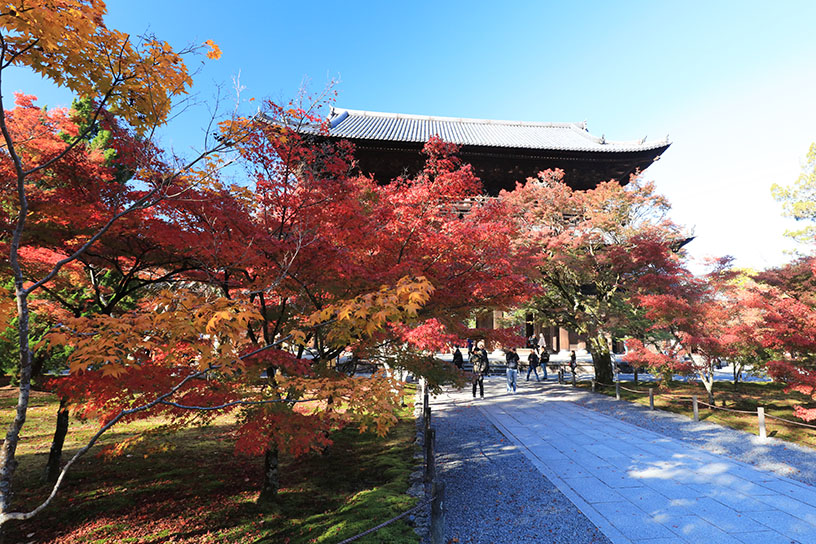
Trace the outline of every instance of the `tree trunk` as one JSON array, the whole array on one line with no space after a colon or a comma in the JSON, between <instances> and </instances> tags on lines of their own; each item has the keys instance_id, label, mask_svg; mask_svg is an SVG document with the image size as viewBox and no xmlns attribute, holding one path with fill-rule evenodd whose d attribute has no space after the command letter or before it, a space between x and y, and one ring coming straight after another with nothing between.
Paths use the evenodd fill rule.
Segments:
<instances>
[{"instance_id":1,"label":"tree trunk","mask_svg":"<svg viewBox=\"0 0 816 544\"><path fill-rule=\"evenodd\" d=\"M10 424L0 452L0 513L4 514L10 511L11 505L11 490L13 476L18 464L16 457L16 450L19 440L21 430L25 423L30 396L32 363L31 353L29 347L29 313L27 301L27 295L24 291L22 276L17 266L15 282L18 312L18 333L20 361L18 400L14 418ZM12 260L16 262L16 254Z\"/></svg>"},{"instance_id":2,"label":"tree trunk","mask_svg":"<svg viewBox=\"0 0 816 544\"><path fill-rule=\"evenodd\" d=\"M635 365L633 368L634 376L634 385L637 386L638 384L638 368L636 364Z\"/></svg>"},{"instance_id":3,"label":"tree trunk","mask_svg":"<svg viewBox=\"0 0 816 544\"><path fill-rule=\"evenodd\" d=\"M69 415L66 398L60 399L60 405L58 410L56 427L46 467L45 478L48 483L56 483L60 472L61 458L64 442L69 426Z\"/></svg>"},{"instance_id":4,"label":"tree trunk","mask_svg":"<svg viewBox=\"0 0 816 544\"><path fill-rule=\"evenodd\" d=\"M714 406L713 384L713 380L710 381L705 379L702 380L708 395L708 403Z\"/></svg>"},{"instance_id":5,"label":"tree trunk","mask_svg":"<svg viewBox=\"0 0 816 544\"><path fill-rule=\"evenodd\" d=\"M707 391L710 404L714 405L714 397L713 393L714 381L714 361L710 358L707 357L705 365L703 368L704 371L700 373L702 380Z\"/></svg>"},{"instance_id":6,"label":"tree trunk","mask_svg":"<svg viewBox=\"0 0 816 544\"><path fill-rule=\"evenodd\" d=\"M614 379L611 356L611 351L609 343L606 337L603 333L596 333L589 337L590 350L592 357L595 375L595 379L599 382L608 384L613 383Z\"/></svg>"},{"instance_id":7,"label":"tree trunk","mask_svg":"<svg viewBox=\"0 0 816 544\"><path fill-rule=\"evenodd\" d=\"M269 447L266 452L264 462L264 476L262 488L257 501L260 503L273 501L277 496L279 485L279 456L277 446L274 445Z\"/></svg>"},{"instance_id":8,"label":"tree trunk","mask_svg":"<svg viewBox=\"0 0 816 544\"><path fill-rule=\"evenodd\" d=\"M741 367L736 362L732 363L733 367L734 383L733 381L734 387L734 392L739 392L739 381L741 373Z\"/></svg>"}]
</instances>

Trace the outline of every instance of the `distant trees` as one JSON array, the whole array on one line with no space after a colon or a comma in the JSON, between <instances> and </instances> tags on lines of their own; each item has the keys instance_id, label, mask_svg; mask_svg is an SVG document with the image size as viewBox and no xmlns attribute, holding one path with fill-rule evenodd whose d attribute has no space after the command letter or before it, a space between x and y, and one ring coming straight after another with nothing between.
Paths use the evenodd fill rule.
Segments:
<instances>
[{"instance_id":1,"label":"distant trees","mask_svg":"<svg viewBox=\"0 0 816 544\"><path fill-rule=\"evenodd\" d=\"M786 384L789 391L798 391L816 399L816 309L816 278L813 270L814 262L812 258L801 258L790 263L757 275L757 284L751 304L763 317L755 331L756 341L763 351L760 361L774 379ZM816 420L816 409L804 406L797 406L794 411L797 416L808 421Z\"/></svg>"},{"instance_id":2,"label":"distant trees","mask_svg":"<svg viewBox=\"0 0 816 544\"><path fill-rule=\"evenodd\" d=\"M749 366L755 371L765 370L774 379L785 383L790 391L797 391L816 398L816 278L814 274L815 261L812 256L800 256L787 264L757 273L731 269L728 259L721 260L710 274L695 277L682 266L665 276L662 290L649 294L640 294L635 298L645 320L644 338L652 337L652 348L641 337L628 341L630 360L644 362L657 371L695 373L708 391L709 402L713 402L713 363L724 359L733 364L735 388L742 368ZM812 145L799 179L789 187L774 185L771 192L782 203L785 215L807 222L816 221L816 145ZM803 243L813 244L816 233L812 225L788 234ZM816 419L816 409L797 405L795 415L809 421Z\"/></svg>"},{"instance_id":3,"label":"distant trees","mask_svg":"<svg viewBox=\"0 0 816 544\"><path fill-rule=\"evenodd\" d=\"M652 338L654 348L650 350L642 339L629 341L630 352L627 357L633 361L645 361L654 371L673 373L690 373L698 377L708 393L709 403L713 403L715 369L721 361L729 360L739 365L750 361L755 366L755 356L760 346L755 329L761 322L760 312L750 303L754 293L748 286L753 284L749 278L744 278L730 268L730 262L726 259L717 263L714 270L703 276L694 276L682 267L677 268L673 277L667 276L659 292L637 295L637 301L650 325L647 336Z\"/></svg>"},{"instance_id":4,"label":"distant trees","mask_svg":"<svg viewBox=\"0 0 816 544\"><path fill-rule=\"evenodd\" d=\"M816 260L813 256L813 248L816 241L816 227L812 226L816 218L816 142L810 147L799 177L791 186L773 184L772 194L783 206L783 214L809 224L798 230L786 233L791 237L804 244L807 249L804 256L798 257L788 264L761 273L756 277L760 288L756 298L757 306L763 311L763 327L759 332L763 347L769 354L768 371L774 378L787 384L790 390L795 390L816 398L816 346L813 339L816 332L816 279L814 275ZM816 409L797 405L796 415L808 421L816 420Z\"/></svg>"},{"instance_id":5,"label":"distant trees","mask_svg":"<svg viewBox=\"0 0 816 544\"><path fill-rule=\"evenodd\" d=\"M610 383L613 379L610 338L632 333L627 323L634 309L632 299L635 294L659 287L665 275L661 273L675 261L674 249L682 240L680 229L667 219L668 203L654 192L654 185L635 180L626 187L614 182L605 182L590 190L577 191L562 182L562 172L544 172L536 179L529 179L525 185L501 196L521 232L519 243L535 260L535 270L532 275L536 288L528 310L556 324L587 335L596 377L599 381Z\"/></svg>"},{"instance_id":6,"label":"distant trees","mask_svg":"<svg viewBox=\"0 0 816 544\"><path fill-rule=\"evenodd\" d=\"M798 230L788 231L786 234L794 239L807 245L812 245L816 236L816 227L812 224L816 219L816 143L812 143L808 151L805 162L799 177L793 184L788 186L773 184L771 189L773 197L783 205L783 215L793 218L798 221L812 223Z\"/></svg>"}]
</instances>

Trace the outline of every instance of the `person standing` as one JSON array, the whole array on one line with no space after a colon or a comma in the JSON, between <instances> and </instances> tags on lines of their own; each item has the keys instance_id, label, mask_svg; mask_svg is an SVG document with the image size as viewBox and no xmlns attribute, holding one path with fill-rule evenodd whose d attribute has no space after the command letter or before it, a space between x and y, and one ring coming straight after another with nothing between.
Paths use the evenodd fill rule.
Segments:
<instances>
[{"instance_id":1,"label":"person standing","mask_svg":"<svg viewBox=\"0 0 816 544\"><path fill-rule=\"evenodd\" d=\"M511 392L516 393L517 387L517 377L519 362L520 359L514 347L510 347L506 354L506 365L507 387L507 392Z\"/></svg>"},{"instance_id":2,"label":"person standing","mask_svg":"<svg viewBox=\"0 0 816 544\"><path fill-rule=\"evenodd\" d=\"M550 355L549 351L546 347L541 351L540 360L539 358L540 365L543 371L543 380L547 380L548 376L548 370L547 368L550 361Z\"/></svg>"},{"instance_id":3,"label":"person standing","mask_svg":"<svg viewBox=\"0 0 816 544\"><path fill-rule=\"evenodd\" d=\"M487 353L485 349L485 345L483 341L479 341L476 346L476 347L471 353L469 360L472 365L473 379L473 398L476 398L477 384L480 392L480 397L484 398L484 377L489 369L489 363Z\"/></svg>"},{"instance_id":4,"label":"person standing","mask_svg":"<svg viewBox=\"0 0 816 544\"><path fill-rule=\"evenodd\" d=\"M460 371L463 367L463 356L458 346L457 345L453 353L453 363Z\"/></svg>"},{"instance_id":5,"label":"person standing","mask_svg":"<svg viewBox=\"0 0 816 544\"><path fill-rule=\"evenodd\" d=\"M529 381L531 372L535 374L536 381L540 381L539 375L537 370L539 365L539 357L537 353L537 347L534 347L531 351L528 357L528 370L526 378L526 381Z\"/></svg>"},{"instance_id":6,"label":"person standing","mask_svg":"<svg viewBox=\"0 0 816 544\"><path fill-rule=\"evenodd\" d=\"M576 384L576 372L577 360L576 353L573 349L570 353L570 360L569 364L572 376L572 383L574 387Z\"/></svg>"},{"instance_id":7,"label":"person standing","mask_svg":"<svg viewBox=\"0 0 816 544\"><path fill-rule=\"evenodd\" d=\"M539 350L543 351L543 350L547 349L547 342L545 336L543 332L541 332L538 339L538 344Z\"/></svg>"}]
</instances>

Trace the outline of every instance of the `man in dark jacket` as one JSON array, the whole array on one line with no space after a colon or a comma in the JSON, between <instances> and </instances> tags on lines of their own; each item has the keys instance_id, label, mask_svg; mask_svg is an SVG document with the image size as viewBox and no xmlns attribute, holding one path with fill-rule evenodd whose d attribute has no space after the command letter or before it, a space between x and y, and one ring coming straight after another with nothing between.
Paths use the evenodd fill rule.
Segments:
<instances>
[{"instance_id":1,"label":"man in dark jacket","mask_svg":"<svg viewBox=\"0 0 816 544\"><path fill-rule=\"evenodd\" d=\"M463 367L463 356L458 346L457 346L453 354L453 363L457 368L461 370Z\"/></svg>"},{"instance_id":2,"label":"man in dark jacket","mask_svg":"<svg viewBox=\"0 0 816 544\"><path fill-rule=\"evenodd\" d=\"M517 375L520 358L513 346L506 353L506 360L507 388L507 392L511 392L516 393L517 385Z\"/></svg>"},{"instance_id":3,"label":"man in dark jacket","mask_svg":"<svg viewBox=\"0 0 816 544\"><path fill-rule=\"evenodd\" d=\"M543 379L547 380L548 376L548 372L547 368L550 361L550 355L549 350L546 346L541 352L539 363L543 371Z\"/></svg>"},{"instance_id":4,"label":"man in dark jacket","mask_svg":"<svg viewBox=\"0 0 816 544\"><path fill-rule=\"evenodd\" d=\"M528 357L528 370L526 378L526 381L529 381L531 372L535 374L536 381L540 381L538 374L537 369L539 365L539 357L537 353L537 348L533 348L530 353Z\"/></svg>"}]
</instances>

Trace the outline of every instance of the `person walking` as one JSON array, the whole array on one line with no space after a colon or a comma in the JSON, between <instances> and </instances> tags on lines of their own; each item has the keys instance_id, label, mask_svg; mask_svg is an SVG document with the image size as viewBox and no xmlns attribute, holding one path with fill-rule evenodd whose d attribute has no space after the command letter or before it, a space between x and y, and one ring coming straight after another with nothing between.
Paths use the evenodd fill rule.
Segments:
<instances>
[{"instance_id":1,"label":"person walking","mask_svg":"<svg viewBox=\"0 0 816 544\"><path fill-rule=\"evenodd\" d=\"M476 398L477 384L480 392L480 397L484 398L484 377L489 369L489 363L487 353L485 349L485 345L483 341L479 341L472 352L469 360L472 365L473 379L473 398Z\"/></svg>"},{"instance_id":2,"label":"person walking","mask_svg":"<svg viewBox=\"0 0 816 544\"><path fill-rule=\"evenodd\" d=\"M510 347L506 353L506 365L507 387L507 392L511 392L516 393L517 387L517 377L519 362L520 359L514 347Z\"/></svg>"},{"instance_id":3,"label":"person walking","mask_svg":"<svg viewBox=\"0 0 816 544\"><path fill-rule=\"evenodd\" d=\"M453 363L460 371L463 367L463 356L458 346L457 345L453 353Z\"/></svg>"},{"instance_id":4,"label":"person walking","mask_svg":"<svg viewBox=\"0 0 816 544\"><path fill-rule=\"evenodd\" d=\"M526 381L529 381L531 372L535 374L536 381L540 381L539 375L537 370L539 365L539 357L537 353L537 347L534 347L531 351L528 357L528 370L526 378Z\"/></svg>"},{"instance_id":5,"label":"person walking","mask_svg":"<svg viewBox=\"0 0 816 544\"><path fill-rule=\"evenodd\" d=\"M573 349L570 353L570 360L569 364L572 376L572 385L575 386L576 384L576 372L577 360L576 353Z\"/></svg>"}]
</instances>

